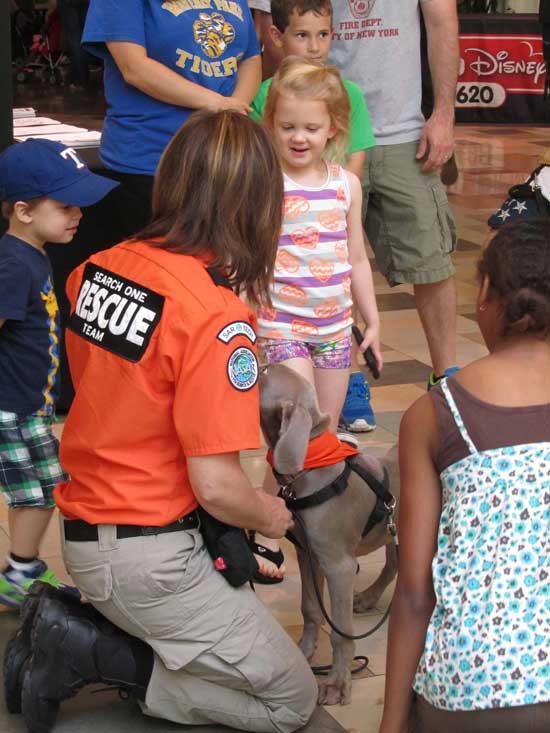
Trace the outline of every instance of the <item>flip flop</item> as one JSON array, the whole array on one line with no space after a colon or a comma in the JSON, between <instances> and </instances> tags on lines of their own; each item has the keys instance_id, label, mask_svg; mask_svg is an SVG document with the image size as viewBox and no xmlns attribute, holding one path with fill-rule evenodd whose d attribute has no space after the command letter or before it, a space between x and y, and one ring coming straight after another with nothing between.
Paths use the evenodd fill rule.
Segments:
<instances>
[{"instance_id":1,"label":"flip flop","mask_svg":"<svg viewBox=\"0 0 550 733\"><path fill-rule=\"evenodd\" d=\"M254 541L253 535L250 536L249 543L250 549L254 554L258 555L275 564L278 568L284 563L284 556L281 550L277 551L274 551ZM262 574L259 570L254 573L253 578L254 583L270 585L271 584L279 584L285 578L270 577Z\"/></svg>"}]
</instances>

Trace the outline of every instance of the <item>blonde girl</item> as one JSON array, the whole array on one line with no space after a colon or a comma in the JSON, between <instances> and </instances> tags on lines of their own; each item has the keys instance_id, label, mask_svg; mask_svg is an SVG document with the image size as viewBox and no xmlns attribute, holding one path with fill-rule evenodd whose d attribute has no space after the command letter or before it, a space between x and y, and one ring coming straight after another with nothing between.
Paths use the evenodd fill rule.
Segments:
<instances>
[{"instance_id":1,"label":"blonde girl","mask_svg":"<svg viewBox=\"0 0 550 733\"><path fill-rule=\"evenodd\" d=\"M351 362L352 297L366 326L361 350L372 347L379 369L382 365L379 340L379 320L370 265L364 247L361 214L362 193L359 178L341 166L347 149L350 109L348 96L337 69L293 56L284 59L271 85L264 113L264 122L271 131L283 167L285 192L282 229L271 290L272 308L260 308L258 315L260 346L265 362L283 363L297 371L315 386L321 410L331 415L330 430L335 433L346 393ZM283 559L276 542L256 534L254 547L260 566L259 582L279 582L284 574ZM263 486L269 494L276 490L270 474Z\"/></svg>"}]
</instances>

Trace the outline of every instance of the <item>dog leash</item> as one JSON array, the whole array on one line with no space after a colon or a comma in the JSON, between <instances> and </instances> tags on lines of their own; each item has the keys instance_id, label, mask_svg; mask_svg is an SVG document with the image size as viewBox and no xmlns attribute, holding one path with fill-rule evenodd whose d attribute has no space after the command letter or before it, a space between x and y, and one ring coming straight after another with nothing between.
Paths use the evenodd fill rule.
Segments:
<instances>
[{"instance_id":1,"label":"dog leash","mask_svg":"<svg viewBox=\"0 0 550 733\"><path fill-rule=\"evenodd\" d=\"M324 618L334 632L346 639L354 641L366 638L372 635L384 624L388 617L391 610L391 602L381 618L371 629L364 633L359 635L351 635L343 631L336 626L330 617L325 607L319 587L317 582L312 553L304 524L298 514L291 512L294 520L300 527L302 531L304 539L304 549L307 555L310 567L315 594L321 611ZM391 533L398 552L398 540L394 524Z\"/></svg>"}]
</instances>

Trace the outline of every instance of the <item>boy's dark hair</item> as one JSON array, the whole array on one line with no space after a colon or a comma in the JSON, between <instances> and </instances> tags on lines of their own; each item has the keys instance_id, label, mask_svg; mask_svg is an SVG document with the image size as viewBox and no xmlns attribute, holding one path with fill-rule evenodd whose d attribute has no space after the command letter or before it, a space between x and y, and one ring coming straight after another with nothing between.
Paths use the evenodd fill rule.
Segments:
<instances>
[{"instance_id":1,"label":"boy's dark hair","mask_svg":"<svg viewBox=\"0 0 550 733\"><path fill-rule=\"evenodd\" d=\"M271 0L271 12L273 24L282 34L289 25L290 17L294 11L300 16L311 11L319 15L325 14L329 14L332 25L333 10L331 0Z\"/></svg>"},{"instance_id":2,"label":"boy's dark hair","mask_svg":"<svg viewBox=\"0 0 550 733\"><path fill-rule=\"evenodd\" d=\"M282 172L277 153L268 130L244 115L233 111L211 112L204 110L192 114L175 135L163 153L155 177L152 201L152 222L135 237L147 241L153 246L192 256L211 256L210 266L222 269L236 291L244 291L252 303L268 303L280 233L284 189Z\"/></svg>"},{"instance_id":3,"label":"boy's dark hair","mask_svg":"<svg viewBox=\"0 0 550 733\"><path fill-rule=\"evenodd\" d=\"M1 213L3 217L7 220L11 217L14 212L15 208L15 202L1 201ZM39 203L44 200L45 197L36 197L38 198L30 199L24 203L28 204L27 205L29 210L32 210Z\"/></svg>"},{"instance_id":4,"label":"boy's dark hair","mask_svg":"<svg viewBox=\"0 0 550 733\"><path fill-rule=\"evenodd\" d=\"M481 277L487 276L489 280L489 294L494 293L503 301L503 323L502 336L514 332L535 333L544 338L550 336L550 219L545 218L513 223L502 227L491 241L482 255L478 267Z\"/></svg>"}]
</instances>

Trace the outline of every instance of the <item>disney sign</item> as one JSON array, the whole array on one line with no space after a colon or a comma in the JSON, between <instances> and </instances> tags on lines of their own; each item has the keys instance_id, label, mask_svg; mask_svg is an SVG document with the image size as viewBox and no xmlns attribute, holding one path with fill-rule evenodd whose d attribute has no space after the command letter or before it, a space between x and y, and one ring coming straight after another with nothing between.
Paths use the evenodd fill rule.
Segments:
<instances>
[{"instance_id":1,"label":"disney sign","mask_svg":"<svg viewBox=\"0 0 550 733\"><path fill-rule=\"evenodd\" d=\"M509 95L520 94L543 94L545 73L541 36L469 34L460 36L460 67L456 102L458 107L500 107Z\"/></svg>"}]
</instances>

